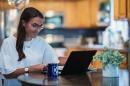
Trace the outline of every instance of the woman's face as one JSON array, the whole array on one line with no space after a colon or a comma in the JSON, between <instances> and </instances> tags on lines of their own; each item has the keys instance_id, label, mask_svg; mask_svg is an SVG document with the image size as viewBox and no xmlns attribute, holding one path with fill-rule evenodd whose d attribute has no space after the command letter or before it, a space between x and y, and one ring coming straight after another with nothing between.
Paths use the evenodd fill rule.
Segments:
<instances>
[{"instance_id":1,"label":"woman's face","mask_svg":"<svg viewBox=\"0 0 130 86\"><path fill-rule=\"evenodd\" d=\"M42 28L43 24L43 19L39 17L36 17L32 18L29 22L25 23L24 23L26 34L26 39L29 39L27 38L31 39L36 37L39 32Z\"/></svg>"}]
</instances>

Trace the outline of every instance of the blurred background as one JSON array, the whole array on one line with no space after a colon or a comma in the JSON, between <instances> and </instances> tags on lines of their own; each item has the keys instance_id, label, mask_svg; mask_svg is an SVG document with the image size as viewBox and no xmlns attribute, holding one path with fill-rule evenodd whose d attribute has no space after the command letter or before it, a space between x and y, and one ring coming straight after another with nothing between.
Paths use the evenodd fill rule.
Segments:
<instances>
[{"instance_id":1,"label":"blurred background","mask_svg":"<svg viewBox=\"0 0 130 86\"><path fill-rule=\"evenodd\" d=\"M128 0L0 0L0 43L2 43L2 40L15 33L16 32L20 14L25 7L27 7L31 6L36 8L40 10L45 16L45 28L40 31L39 36L42 36L55 50L58 56L68 56L69 54L72 50L95 49L99 49L105 47L103 46L111 47L117 49L127 49L128 47L128 43L130 40L130 29L129 25L130 14L130 10L129 5L130 7L130 1Z\"/></svg>"}]
</instances>

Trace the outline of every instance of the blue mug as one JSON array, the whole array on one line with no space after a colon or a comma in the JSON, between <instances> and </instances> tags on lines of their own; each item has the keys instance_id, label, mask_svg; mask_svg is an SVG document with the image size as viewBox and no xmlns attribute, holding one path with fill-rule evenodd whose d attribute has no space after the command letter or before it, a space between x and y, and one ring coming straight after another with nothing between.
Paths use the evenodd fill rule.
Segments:
<instances>
[{"instance_id":1,"label":"blue mug","mask_svg":"<svg viewBox=\"0 0 130 86\"><path fill-rule=\"evenodd\" d=\"M58 64L56 63L49 63L48 66L48 77L51 78L57 78L58 76Z\"/></svg>"}]
</instances>

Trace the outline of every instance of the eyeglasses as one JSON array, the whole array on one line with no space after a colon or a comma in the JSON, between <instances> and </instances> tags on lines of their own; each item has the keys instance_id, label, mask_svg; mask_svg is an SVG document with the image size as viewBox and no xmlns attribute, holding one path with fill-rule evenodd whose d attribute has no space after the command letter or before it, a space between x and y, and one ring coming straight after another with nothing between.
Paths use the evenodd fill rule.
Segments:
<instances>
[{"instance_id":1,"label":"eyeglasses","mask_svg":"<svg viewBox=\"0 0 130 86\"><path fill-rule=\"evenodd\" d=\"M43 24L39 25L39 24L34 23L30 25L35 29L43 29L44 28Z\"/></svg>"}]
</instances>

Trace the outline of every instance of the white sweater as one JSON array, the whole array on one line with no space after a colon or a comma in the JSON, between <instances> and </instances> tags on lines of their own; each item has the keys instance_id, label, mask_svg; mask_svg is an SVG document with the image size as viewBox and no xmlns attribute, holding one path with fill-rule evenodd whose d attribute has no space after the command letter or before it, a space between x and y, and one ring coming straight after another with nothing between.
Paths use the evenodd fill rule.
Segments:
<instances>
[{"instance_id":1,"label":"white sweater","mask_svg":"<svg viewBox=\"0 0 130 86\"><path fill-rule=\"evenodd\" d=\"M24 44L23 50L25 54L26 58L21 60L22 61L18 61L18 54L16 50L16 38L13 36L11 36L7 38L3 41L2 47L1 45L0 60L0 70L2 74L8 74L14 72L16 69L21 68L27 67L32 65L41 64L55 63L59 63L59 61L51 46L47 43L40 37L33 38L31 41L25 41Z\"/></svg>"}]
</instances>

